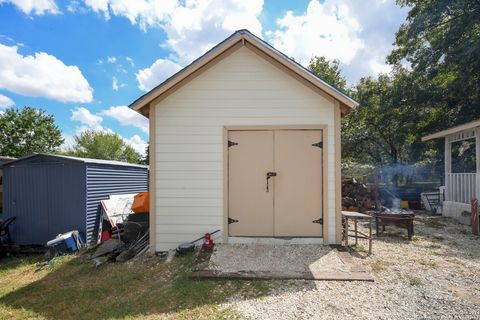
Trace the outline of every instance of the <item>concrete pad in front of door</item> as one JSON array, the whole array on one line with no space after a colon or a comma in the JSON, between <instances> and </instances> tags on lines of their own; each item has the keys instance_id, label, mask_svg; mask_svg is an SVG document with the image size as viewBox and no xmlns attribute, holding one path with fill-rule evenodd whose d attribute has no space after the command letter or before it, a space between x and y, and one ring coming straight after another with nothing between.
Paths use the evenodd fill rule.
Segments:
<instances>
[{"instance_id":1,"label":"concrete pad in front of door","mask_svg":"<svg viewBox=\"0 0 480 320\"><path fill-rule=\"evenodd\" d=\"M236 279L295 279L318 280L359 281L370 281L374 280L366 268L354 262L350 254L340 248L321 245L266 245L226 244L216 246L213 252L200 252L196 265L190 274L190 278L213 278Z\"/></svg>"}]
</instances>

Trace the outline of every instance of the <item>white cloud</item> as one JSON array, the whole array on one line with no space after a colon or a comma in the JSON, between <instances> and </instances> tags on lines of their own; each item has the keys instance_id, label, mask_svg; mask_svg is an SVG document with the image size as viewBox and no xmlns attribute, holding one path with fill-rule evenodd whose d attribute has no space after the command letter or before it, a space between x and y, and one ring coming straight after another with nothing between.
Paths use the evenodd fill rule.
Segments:
<instances>
[{"instance_id":1,"label":"white cloud","mask_svg":"<svg viewBox=\"0 0 480 320\"><path fill-rule=\"evenodd\" d=\"M398 7L393 0L368 0L364 1L350 0L326 0L321 3L317 0L311 0L303 14L297 15L290 11L277 21L278 29L265 33L273 46L302 64L306 66L313 56L324 56L329 59L338 59L341 63L345 74L350 83L357 81L362 76L373 75L379 72L387 72L391 69L385 64L385 58L393 47L394 35L400 24L404 21L407 10Z\"/></svg>"},{"instance_id":2,"label":"white cloud","mask_svg":"<svg viewBox=\"0 0 480 320\"><path fill-rule=\"evenodd\" d=\"M126 56L128 57L125 58L127 62L129 62L132 68L136 66L135 65L134 60L130 57Z\"/></svg>"},{"instance_id":3,"label":"white cloud","mask_svg":"<svg viewBox=\"0 0 480 320\"><path fill-rule=\"evenodd\" d=\"M119 83L117 78L114 76L112 79L112 88L114 91L118 91L119 89L127 86L127 84L125 83Z\"/></svg>"},{"instance_id":4,"label":"white cloud","mask_svg":"<svg viewBox=\"0 0 480 320\"><path fill-rule=\"evenodd\" d=\"M122 64L118 64L117 67L117 72L122 73L123 73L127 74L128 72L123 66Z\"/></svg>"},{"instance_id":5,"label":"white cloud","mask_svg":"<svg viewBox=\"0 0 480 320\"><path fill-rule=\"evenodd\" d=\"M117 58L114 56L108 56L107 58L107 62L113 64L117 61Z\"/></svg>"},{"instance_id":6,"label":"white cloud","mask_svg":"<svg viewBox=\"0 0 480 320\"><path fill-rule=\"evenodd\" d=\"M319 54L324 56L329 59L337 59L346 64L350 63L357 51L364 46L363 42L358 36L361 27L358 22L351 14L348 6L327 0L324 4L320 4L317 0L311 0L304 15L296 15L292 12L288 11L285 16L277 21L279 29L275 31L266 33L272 40L273 46L289 55L293 57L302 64L307 64L313 56L313 54Z\"/></svg>"},{"instance_id":7,"label":"white cloud","mask_svg":"<svg viewBox=\"0 0 480 320\"><path fill-rule=\"evenodd\" d=\"M305 65L316 55L321 55L331 59L339 59L349 83L355 82L363 76L389 71L389 67L385 65L385 58L391 50L395 33L400 25L405 20L408 9L397 6L394 0L310 0L303 14L288 12L278 20L275 28L266 32L267 40L280 50ZM109 19L111 15L127 18L131 23L137 25L143 30L156 27L162 29L166 34L166 41L160 45L171 50L171 55L165 60L183 66L189 63L236 30L245 28L262 38L262 26L260 19L263 7L263 0L167 0L163 1L145 0L130 1L126 0L84 0L87 7ZM137 76L142 91L151 88L170 74L167 70L149 83L154 74L144 77L143 71L152 67L138 71Z\"/></svg>"},{"instance_id":8,"label":"white cloud","mask_svg":"<svg viewBox=\"0 0 480 320\"><path fill-rule=\"evenodd\" d=\"M93 90L78 67L74 65L68 66L56 57L43 52L38 52L33 55L27 56L23 56L17 52L18 48L15 46L7 46L0 44L0 87L19 94L36 97L42 97L63 102L91 102L93 98Z\"/></svg>"},{"instance_id":9,"label":"white cloud","mask_svg":"<svg viewBox=\"0 0 480 320\"><path fill-rule=\"evenodd\" d=\"M108 109L104 111L100 114L108 116L118 121L122 125L128 125L133 126L142 130L143 132L148 133L149 131L149 123L148 119L137 112L131 109L126 106L113 106Z\"/></svg>"},{"instance_id":10,"label":"white cloud","mask_svg":"<svg viewBox=\"0 0 480 320\"><path fill-rule=\"evenodd\" d=\"M72 114L70 119L75 122L79 122L83 125L79 128L82 128L82 131L84 131L83 129L103 130L103 127L101 125L103 119L100 115L93 114L87 109L83 107L78 107L73 110L71 110Z\"/></svg>"},{"instance_id":11,"label":"white cloud","mask_svg":"<svg viewBox=\"0 0 480 320\"><path fill-rule=\"evenodd\" d=\"M182 68L179 64L166 59L158 59L149 67L138 71L136 74L136 78L139 84L139 89L143 91L148 91L156 86L161 83L169 77L174 74Z\"/></svg>"},{"instance_id":12,"label":"white cloud","mask_svg":"<svg viewBox=\"0 0 480 320\"><path fill-rule=\"evenodd\" d=\"M126 18L133 24L137 24L144 30L148 27L158 25L158 22L164 19L173 11L177 4L177 0L165 0L161 1L143 0L138 0L134 1L128 0L84 0L85 4L97 13L102 13L107 21L110 17L110 13L117 16L121 16Z\"/></svg>"},{"instance_id":13,"label":"white cloud","mask_svg":"<svg viewBox=\"0 0 480 320\"><path fill-rule=\"evenodd\" d=\"M148 144L148 143L143 140L138 134L135 134L129 139L122 137L126 144L130 145L136 152L142 155L145 155Z\"/></svg>"},{"instance_id":14,"label":"white cloud","mask_svg":"<svg viewBox=\"0 0 480 320\"><path fill-rule=\"evenodd\" d=\"M118 81L116 77L113 77L112 80L112 88L114 91L118 91L119 90Z\"/></svg>"},{"instance_id":15,"label":"white cloud","mask_svg":"<svg viewBox=\"0 0 480 320\"><path fill-rule=\"evenodd\" d=\"M63 132L62 135L64 142L60 147L61 150L66 151L72 148L75 144L74 136L70 134Z\"/></svg>"},{"instance_id":16,"label":"white cloud","mask_svg":"<svg viewBox=\"0 0 480 320\"><path fill-rule=\"evenodd\" d=\"M195 1L186 1L185 6L181 5L177 6L167 22L163 27L168 36L167 45L177 54L179 61L183 64L187 63L201 55L235 31L239 29L248 29L253 33L261 37L262 35L262 25L259 19L263 6L263 1L253 0L215 0L205 1L197 0Z\"/></svg>"},{"instance_id":17,"label":"white cloud","mask_svg":"<svg viewBox=\"0 0 480 320\"><path fill-rule=\"evenodd\" d=\"M144 31L148 28L159 27L165 31L167 35L166 46L173 50L179 62L183 64L187 63L199 56L238 29L246 28L261 37L262 27L259 19L263 6L263 0L166 0L162 1L140 0L135 1L125 0L106 0L100 1L84 0L86 5L96 12L103 13L105 18L109 19L111 14L127 18L133 24L137 24Z\"/></svg>"},{"instance_id":18,"label":"white cloud","mask_svg":"<svg viewBox=\"0 0 480 320\"><path fill-rule=\"evenodd\" d=\"M132 147L136 152L142 155L145 155L146 153L146 149L148 145L148 143L143 140L139 135L133 135L131 138L127 139L123 137L122 137L125 142L126 143Z\"/></svg>"},{"instance_id":19,"label":"white cloud","mask_svg":"<svg viewBox=\"0 0 480 320\"><path fill-rule=\"evenodd\" d=\"M0 109L3 108L7 108L13 106L15 104L14 101L10 98L4 95L0 94Z\"/></svg>"},{"instance_id":20,"label":"white cloud","mask_svg":"<svg viewBox=\"0 0 480 320\"><path fill-rule=\"evenodd\" d=\"M78 107L72 110L71 120L81 124L77 127L74 134L78 135L86 131L91 130L117 134L122 140L133 148L137 152L142 155L144 155L148 144L140 136L136 134L127 139L118 133L109 128L102 127L103 118L102 115L110 117L116 120L123 125L130 125L139 128L144 132L148 132L148 119L142 116L136 112L125 106L113 106L108 109L96 114L91 113L90 110L83 107ZM63 133L65 141L61 148L66 150L74 145L74 138L72 135Z\"/></svg>"},{"instance_id":21,"label":"white cloud","mask_svg":"<svg viewBox=\"0 0 480 320\"><path fill-rule=\"evenodd\" d=\"M23 12L28 15L32 13L38 15L42 15L46 13L55 14L59 14L60 12L56 3L55 0L0 0L0 4L7 3L11 3L17 7Z\"/></svg>"},{"instance_id":22,"label":"white cloud","mask_svg":"<svg viewBox=\"0 0 480 320\"><path fill-rule=\"evenodd\" d=\"M98 13L104 13L104 17L108 20L110 17L108 10L108 5L110 1L111 0L84 0L85 4L93 10Z\"/></svg>"},{"instance_id":23,"label":"white cloud","mask_svg":"<svg viewBox=\"0 0 480 320\"><path fill-rule=\"evenodd\" d=\"M68 12L73 13L77 12L79 8L79 4L80 5L78 1L74 0L72 0L67 6L67 10Z\"/></svg>"}]
</instances>

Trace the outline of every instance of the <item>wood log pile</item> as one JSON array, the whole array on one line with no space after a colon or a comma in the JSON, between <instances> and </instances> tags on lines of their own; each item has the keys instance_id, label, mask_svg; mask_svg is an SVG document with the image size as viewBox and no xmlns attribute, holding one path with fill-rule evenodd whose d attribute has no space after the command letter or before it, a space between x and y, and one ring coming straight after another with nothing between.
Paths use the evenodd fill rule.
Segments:
<instances>
[{"instance_id":1,"label":"wood log pile","mask_svg":"<svg viewBox=\"0 0 480 320\"><path fill-rule=\"evenodd\" d=\"M346 178L342 180L342 210L354 211L361 212L374 209L374 201L372 197L372 193L365 184L359 182L353 178Z\"/></svg>"}]
</instances>

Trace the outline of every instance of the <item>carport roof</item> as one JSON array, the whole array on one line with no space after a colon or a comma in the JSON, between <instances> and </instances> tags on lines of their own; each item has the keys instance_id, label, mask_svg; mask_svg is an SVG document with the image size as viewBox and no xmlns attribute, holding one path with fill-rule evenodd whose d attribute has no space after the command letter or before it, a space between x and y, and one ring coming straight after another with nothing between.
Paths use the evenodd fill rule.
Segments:
<instances>
[{"instance_id":1,"label":"carport roof","mask_svg":"<svg viewBox=\"0 0 480 320\"><path fill-rule=\"evenodd\" d=\"M422 141L426 141L438 138L441 138L451 134L454 134L465 130L469 130L478 127L480 127L480 119L478 120L477 120L460 125L444 130L425 136L421 138Z\"/></svg>"},{"instance_id":2,"label":"carport roof","mask_svg":"<svg viewBox=\"0 0 480 320\"><path fill-rule=\"evenodd\" d=\"M3 164L3 166L7 166L29 159L36 157L44 157L54 159L62 159L77 162L92 164L112 165L119 166L137 167L142 168L148 168L148 166L118 161L110 160L97 159L87 158L83 158L70 156L58 155L42 153L33 153L35 154L28 155Z\"/></svg>"}]
</instances>

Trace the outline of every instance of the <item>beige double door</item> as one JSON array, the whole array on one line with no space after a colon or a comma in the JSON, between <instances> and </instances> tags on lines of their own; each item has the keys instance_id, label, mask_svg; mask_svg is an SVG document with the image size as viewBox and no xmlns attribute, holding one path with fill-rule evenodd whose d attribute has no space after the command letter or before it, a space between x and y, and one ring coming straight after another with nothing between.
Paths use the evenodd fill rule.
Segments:
<instances>
[{"instance_id":1,"label":"beige double door","mask_svg":"<svg viewBox=\"0 0 480 320\"><path fill-rule=\"evenodd\" d=\"M253 130L251 131L229 131L228 136L229 143L228 154L228 200L229 236L284 237L322 237L322 205L322 130Z\"/></svg>"}]
</instances>

